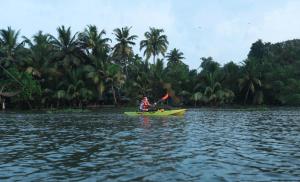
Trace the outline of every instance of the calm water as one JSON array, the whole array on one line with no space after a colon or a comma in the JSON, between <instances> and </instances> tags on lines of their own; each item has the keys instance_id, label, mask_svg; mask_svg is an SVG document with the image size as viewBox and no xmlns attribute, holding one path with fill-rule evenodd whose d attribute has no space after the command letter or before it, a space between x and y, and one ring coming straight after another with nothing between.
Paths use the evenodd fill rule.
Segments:
<instances>
[{"instance_id":1,"label":"calm water","mask_svg":"<svg viewBox=\"0 0 300 182\"><path fill-rule=\"evenodd\" d=\"M205 109L199 110L190 109L184 117L154 118L132 117L125 116L120 112L99 112L68 114L36 114L0 113L0 181L62 181L68 179L68 181L202 181L272 181L276 180L293 181L300 181L300 109L260 111L225 111Z\"/></svg>"}]
</instances>

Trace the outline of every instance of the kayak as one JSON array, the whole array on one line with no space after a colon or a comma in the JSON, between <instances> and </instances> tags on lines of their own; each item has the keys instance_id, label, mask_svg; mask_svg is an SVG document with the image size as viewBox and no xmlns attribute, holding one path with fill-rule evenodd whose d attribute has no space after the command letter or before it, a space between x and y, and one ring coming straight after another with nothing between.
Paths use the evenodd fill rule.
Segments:
<instances>
[{"instance_id":1,"label":"kayak","mask_svg":"<svg viewBox=\"0 0 300 182\"><path fill-rule=\"evenodd\" d=\"M131 116L140 116L138 115L147 116L171 116L169 115L177 116L184 115L186 110L187 109L183 109L169 110L164 110L162 109L157 111L141 112L124 112L124 114Z\"/></svg>"}]
</instances>

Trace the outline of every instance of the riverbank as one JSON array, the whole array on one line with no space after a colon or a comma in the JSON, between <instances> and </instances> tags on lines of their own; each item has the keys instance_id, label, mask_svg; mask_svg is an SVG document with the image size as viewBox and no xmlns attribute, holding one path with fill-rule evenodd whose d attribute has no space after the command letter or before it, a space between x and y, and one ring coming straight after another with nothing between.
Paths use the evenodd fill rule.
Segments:
<instances>
[{"instance_id":1,"label":"riverbank","mask_svg":"<svg viewBox=\"0 0 300 182\"><path fill-rule=\"evenodd\" d=\"M104 112L108 112L112 111L115 112L136 111L138 110L138 108L133 106L128 106L116 107L112 105L107 105L102 107L88 108L63 108L41 109L28 109L24 110L18 109L8 109L0 111L0 112L4 113L4 112L8 113L12 112L13 113L19 113L17 112L23 113L32 112L37 113L35 112L44 113L78 113L97 112L99 111ZM234 105L234 106L212 107L205 106L201 107L188 107L182 106L184 107L175 107L171 109L185 108L189 110L195 110L195 109L200 111L204 110L219 111L267 111L277 109L285 110L289 110L300 109L300 107L282 106L240 106Z\"/></svg>"}]
</instances>

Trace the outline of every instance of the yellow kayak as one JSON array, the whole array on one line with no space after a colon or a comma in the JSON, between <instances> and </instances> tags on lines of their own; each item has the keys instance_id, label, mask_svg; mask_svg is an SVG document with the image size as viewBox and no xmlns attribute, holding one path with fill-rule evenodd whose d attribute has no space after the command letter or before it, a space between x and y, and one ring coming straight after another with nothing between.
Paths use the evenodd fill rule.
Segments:
<instances>
[{"instance_id":1,"label":"yellow kayak","mask_svg":"<svg viewBox=\"0 0 300 182\"><path fill-rule=\"evenodd\" d=\"M131 116L140 116L138 115L147 116L167 116L172 115L177 116L184 115L186 110L187 109L183 109L169 110L165 110L161 109L157 111L141 112L124 112L124 114Z\"/></svg>"}]
</instances>

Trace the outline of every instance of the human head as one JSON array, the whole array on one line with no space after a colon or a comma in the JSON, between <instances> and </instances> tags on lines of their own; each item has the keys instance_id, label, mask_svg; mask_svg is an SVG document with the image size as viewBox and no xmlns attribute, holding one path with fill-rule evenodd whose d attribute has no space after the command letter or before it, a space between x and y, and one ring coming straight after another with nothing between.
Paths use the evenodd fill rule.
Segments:
<instances>
[{"instance_id":1,"label":"human head","mask_svg":"<svg viewBox=\"0 0 300 182\"><path fill-rule=\"evenodd\" d=\"M143 100L147 101L149 99L147 97L143 97Z\"/></svg>"}]
</instances>

